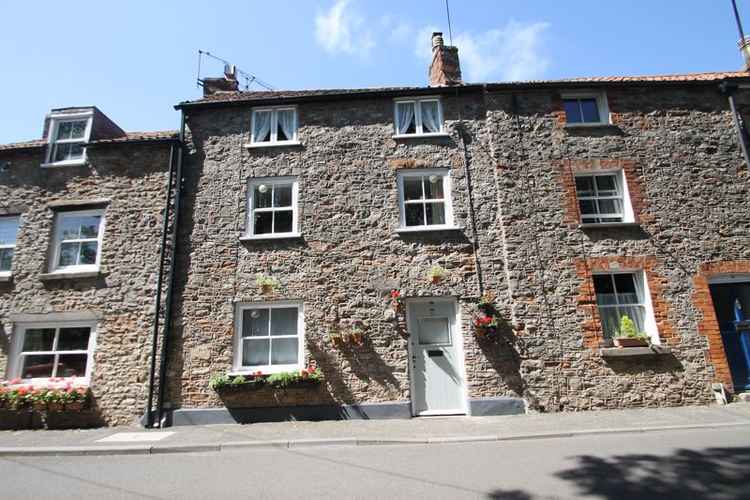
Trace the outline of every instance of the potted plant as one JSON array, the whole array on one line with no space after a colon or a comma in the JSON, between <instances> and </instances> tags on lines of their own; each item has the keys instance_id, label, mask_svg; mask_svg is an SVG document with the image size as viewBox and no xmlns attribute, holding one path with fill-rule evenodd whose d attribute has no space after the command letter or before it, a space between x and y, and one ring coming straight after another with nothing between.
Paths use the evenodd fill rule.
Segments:
<instances>
[{"instance_id":1,"label":"potted plant","mask_svg":"<svg viewBox=\"0 0 750 500\"><path fill-rule=\"evenodd\" d=\"M436 265L431 267L428 273L428 276L432 284L438 284L444 279L446 275L446 271L441 267Z\"/></svg>"},{"instance_id":2,"label":"potted plant","mask_svg":"<svg viewBox=\"0 0 750 500\"><path fill-rule=\"evenodd\" d=\"M351 332L350 337L353 343L359 346L364 345L365 325L361 320L356 319L351 321Z\"/></svg>"},{"instance_id":3,"label":"potted plant","mask_svg":"<svg viewBox=\"0 0 750 500\"><path fill-rule=\"evenodd\" d=\"M403 308L403 298L401 292L398 290L394 289L390 291L391 306L396 313L402 312Z\"/></svg>"},{"instance_id":4,"label":"potted plant","mask_svg":"<svg viewBox=\"0 0 750 500\"><path fill-rule=\"evenodd\" d=\"M474 332L478 338L488 338L496 335L500 319L500 315L494 304L495 296L492 292L487 292L481 296L477 306L478 313L473 320Z\"/></svg>"},{"instance_id":5,"label":"potted plant","mask_svg":"<svg viewBox=\"0 0 750 500\"><path fill-rule=\"evenodd\" d=\"M333 346L337 348L341 347L344 343L344 339L342 334L338 327L334 326L329 330L328 335L329 339L333 345Z\"/></svg>"},{"instance_id":6,"label":"potted plant","mask_svg":"<svg viewBox=\"0 0 750 500\"><path fill-rule=\"evenodd\" d=\"M619 347L646 347L650 345L650 339L647 333L638 330L635 324L626 314L620 317L620 326L614 338L615 345Z\"/></svg>"},{"instance_id":7,"label":"potted plant","mask_svg":"<svg viewBox=\"0 0 750 500\"><path fill-rule=\"evenodd\" d=\"M262 293L267 295L273 293L278 286L278 281L272 277L259 274L256 277L256 283L261 289Z\"/></svg>"}]
</instances>

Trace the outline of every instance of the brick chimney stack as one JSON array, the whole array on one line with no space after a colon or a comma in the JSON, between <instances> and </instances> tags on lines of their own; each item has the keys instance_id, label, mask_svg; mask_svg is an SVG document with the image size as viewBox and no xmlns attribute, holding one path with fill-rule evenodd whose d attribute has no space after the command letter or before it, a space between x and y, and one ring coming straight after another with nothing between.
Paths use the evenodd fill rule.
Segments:
<instances>
[{"instance_id":1,"label":"brick chimney stack","mask_svg":"<svg viewBox=\"0 0 750 500\"><path fill-rule=\"evenodd\" d=\"M236 76L236 67L233 65L225 65L224 70L224 76L216 78L203 78L203 95L206 96L221 92L233 92L239 90L239 83Z\"/></svg>"},{"instance_id":2,"label":"brick chimney stack","mask_svg":"<svg viewBox=\"0 0 750 500\"><path fill-rule=\"evenodd\" d=\"M429 86L446 86L459 85L463 84L462 80L458 54L458 48L454 46L445 46L441 31L432 34L432 52L433 56L429 71Z\"/></svg>"}]
</instances>

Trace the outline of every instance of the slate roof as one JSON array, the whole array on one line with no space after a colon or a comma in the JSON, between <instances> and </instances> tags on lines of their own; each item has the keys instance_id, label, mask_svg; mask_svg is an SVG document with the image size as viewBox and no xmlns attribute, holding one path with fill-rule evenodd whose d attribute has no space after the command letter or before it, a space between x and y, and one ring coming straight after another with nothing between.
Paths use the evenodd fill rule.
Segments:
<instances>
[{"instance_id":1,"label":"slate roof","mask_svg":"<svg viewBox=\"0 0 750 500\"><path fill-rule=\"evenodd\" d=\"M249 102L287 101L322 99L335 99L358 96L372 96L393 94L426 93L451 93L459 89L468 90L514 88L523 88L572 85L577 86L588 84L594 85L609 84L675 84L708 83L736 79L750 79L750 73L743 71L733 71L729 72L714 72L662 75L624 76L587 77L550 80L532 80L524 81L492 82L484 84L468 84L452 87L417 87L411 86L334 89L251 91L220 92L195 100L182 102L175 107L178 108L204 105Z\"/></svg>"},{"instance_id":2,"label":"slate roof","mask_svg":"<svg viewBox=\"0 0 750 500\"><path fill-rule=\"evenodd\" d=\"M124 136L112 138L93 140L88 144L91 146L106 144L131 143L157 142L175 140L178 138L178 132L174 130L166 131L136 132L129 132ZM45 138L35 140L5 144L0 144L0 151L33 149L47 147L47 142Z\"/></svg>"}]
</instances>

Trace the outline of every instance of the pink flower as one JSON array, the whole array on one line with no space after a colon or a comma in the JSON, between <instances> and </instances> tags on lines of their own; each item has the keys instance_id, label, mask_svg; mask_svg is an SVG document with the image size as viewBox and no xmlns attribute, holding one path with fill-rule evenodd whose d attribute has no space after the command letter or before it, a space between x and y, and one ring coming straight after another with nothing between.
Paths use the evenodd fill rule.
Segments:
<instances>
[{"instance_id":1,"label":"pink flower","mask_svg":"<svg viewBox=\"0 0 750 500\"><path fill-rule=\"evenodd\" d=\"M15 378L9 381L10 384L13 385L21 384L22 380L21 378Z\"/></svg>"}]
</instances>

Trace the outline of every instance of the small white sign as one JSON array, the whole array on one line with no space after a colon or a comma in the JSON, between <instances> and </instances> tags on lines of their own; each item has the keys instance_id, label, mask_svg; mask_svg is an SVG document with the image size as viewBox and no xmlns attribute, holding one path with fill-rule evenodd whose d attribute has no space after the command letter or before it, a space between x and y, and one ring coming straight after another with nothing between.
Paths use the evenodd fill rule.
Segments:
<instances>
[{"instance_id":1,"label":"small white sign","mask_svg":"<svg viewBox=\"0 0 750 500\"><path fill-rule=\"evenodd\" d=\"M111 435L96 441L100 443L122 443L137 442L160 441L174 434L174 432L124 432Z\"/></svg>"}]
</instances>

